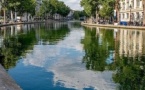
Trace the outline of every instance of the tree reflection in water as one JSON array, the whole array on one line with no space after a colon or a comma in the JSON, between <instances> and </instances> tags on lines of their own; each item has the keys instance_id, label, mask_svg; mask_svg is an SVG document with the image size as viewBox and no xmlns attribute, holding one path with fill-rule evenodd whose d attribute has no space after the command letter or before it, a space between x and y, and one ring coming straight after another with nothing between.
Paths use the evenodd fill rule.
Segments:
<instances>
[{"instance_id":1,"label":"tree reflection in water","mask_svg":"<svg viewBox=\"0 0 145 90\"><path fill-rule=\"evenodd\" d=\"M19 60L21 56L25 56L25 55L28 49L29 50L33 50L34 45L39 44L38 42L42 41L43 39L43 43L40 43L44 45L47 44L55 44L61 40L63 40L64 37L65 39L65 37L69 32L70 31L67 25L68 24L64 24L57 26L58 27L54 29L53 27L47 28L46 27L50 25L45 26L41 25L38 25L37 23L37 29L35 26L35 28L31 26L30 27L32 28L28 28L29 25L27 26L26 31L27 31L26 33L22 33L23 32L23 28L22 27L21 32L20 34L14 35L12 36L7 34L7 37L4 37L3 40L2 44L0 48L0 62L4 67L7 70L11 68L16 66L17 61ZM11 33L9 32L6 29L5 31L7 31L7 33ZM4 35L6 34L5 32ZM8 27L7 29L9 29ZM50 43L47 43L48 42Z\"/></svg>"},{"instance_id":2,"label":"tree reflection in water","mask_svg":"<svg viewBox=\"0 0 145 90\"><path fill-rule=\"evenodd\" d=\"M140 62L138 58L137 57L134 61L134 59L130 57L120 57L123 59L117 59L116 62L117 63L116 70L115 74L113 75L113 79L115 82L120 84L119 89L120 90L145 90L145 62L144 64L145 57L143 56L144 57L140 57L142 58Z\"/></svg>"},{"instance_id":3,"label":"tree reflection in water","mask_svg":"<svg viewBox=\"0 0 145 90\"><path fill-rule=\"evenodd\" d=\"M123 43L124 48L121 47L121 43L126 41L125 33L121 35L121 30L117 32L116 37L114 37L114 33L116 33L112 30L96 29L98 30L87 28L85 28L85 36L82 42L84 45L85 55L83 59L83 62L86 63L86 68L91 70L102 71L109 70L114 71L112 77L114 81L114 82L119 84L118 87L119 90L145 90L145 56L142 55L144 51L143 49L145 48L144 44L143 45L139 45L139 40L144 42L145 44L144 40L142 40L144 36L144 34L139 34L143 32L144 31L137 31L136 38L141 37L135 42L133 42L133 38L134 39L136 40L132 34L134 34L134 31L127 31L128 33L126 35L130 35L128 39L130 39L131 36L132 38L132 40L128 40L126 43L130 45L130 46L128 47L135 47L131 45L138 45L138 46L136 48L140 48L139 46L142 46L142 53L138 53L135 55L133 54L133 50L131 49L129 49L126 55L121 53L121 49L125 49L126 46ZM113 56L112 58L109 58L110 54L112 54L110 51L113 51ZM108 57L111 61L112 59L112 63L107 64L109 63L107 61ZM121 36L122 37L125 37L124 39L122 40ZM142 36L137 36L137 35L141 35ZM138 44L135 44L133 43L137 43ZM140 51L135 51L138 52ZM123 32L125 32L124 30Z\"/></svg>"},{"instance_id":4,"label":"tree reflection in water","mask_svg":"<svg viewBox=\"0 0 145 90\"><path fill-rule=\"evenodd\" d=\"M84 44L85 55L83 59L83 62L86 63L86 68L88 69L100 71L104 71L107 67L106 66L108 65L107 60L108 56L109 58L110 52L111 51L115 50L114 49L114 46L113 31L107 30L103 30L99 32L97 32L97 31L93 29L94 30L89 30L89 28L85 28L85 36L83 40L82 41L83 45Z\"/></svg>"}]
</instances>

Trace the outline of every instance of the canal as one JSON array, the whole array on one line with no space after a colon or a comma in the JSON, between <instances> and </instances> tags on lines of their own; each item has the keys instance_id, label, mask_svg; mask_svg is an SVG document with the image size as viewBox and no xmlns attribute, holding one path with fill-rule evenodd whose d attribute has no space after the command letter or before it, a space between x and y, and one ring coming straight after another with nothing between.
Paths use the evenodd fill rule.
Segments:
<instances>
[{"instance_id":1,"label":"canal","mask_svg":"<svg viewBox=\"0 0 145 90\"><path fill-rule=\"evenodd\" d=\"M3 27L0 28L0 62L5 69L6 69L8 73L16 82L24 90L145 90L145 31L137 30L116 29L112 29L95 27L83 27L77 22L62 22L60 23L56 22L54 23L43 23L18 25Z\"/></svg>"}]
</instances>

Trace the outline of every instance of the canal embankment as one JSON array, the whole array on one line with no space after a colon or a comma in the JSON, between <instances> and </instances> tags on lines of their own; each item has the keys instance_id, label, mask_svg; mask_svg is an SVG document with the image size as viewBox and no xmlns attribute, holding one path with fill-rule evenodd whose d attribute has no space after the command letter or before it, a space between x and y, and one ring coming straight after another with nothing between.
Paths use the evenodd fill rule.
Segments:
<instances>
[{"instance_id":1,"label":"canal embankment","mask_svg":"<svg viewBox=\"0 0 145 90\"><path fill-rule=\"evenodd\" d=\"M4 68L0 65L0 90L23 90L19 87L21 86L18 86L14 80L9 76Z\"/></svg>"},{"instance_id":2,"label":"canal embankment","mask_svg":"<svg viewBox=\"0 0 145 90\"><path fill-rule=\"evenodd\" d=\"M13 25L23 24L27 24L40 23L44 23L46 21L32 21L28 22L16 22L12 23L0 24L0 27L8 26Z\"/></svg>"},{"instance_id":3,"label":"canal embankment","mask_svg":"<svg viewBox=\"0 0 145 90\"><path fill-rule=\"evenodd\" d=\"M145 30L145 27L143 26L126 26L120 25L106 24L97 24L87 23L83 23L82 21L81 25L85 26L89 26L96 27L97 26L98 27L102 27L115 28L128 29L132 29Z\"/></svg>"}]
</instances>

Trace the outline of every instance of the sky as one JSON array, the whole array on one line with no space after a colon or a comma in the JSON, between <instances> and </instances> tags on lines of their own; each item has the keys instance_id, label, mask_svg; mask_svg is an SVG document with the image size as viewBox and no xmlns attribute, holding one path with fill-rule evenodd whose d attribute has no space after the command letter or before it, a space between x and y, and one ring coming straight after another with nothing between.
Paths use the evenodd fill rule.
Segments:
<instances>
[{"instance_id":1,"label":"sky","mask_svg":"<svg viewBox=\"0 0 145 90\"><path fill-rule=\"evenodd\" d=\"M80 5L80 1L82 0L58 0L61 1L65 1L63 2L73 10L82 10L81 6Z\"/></svg>"}]
</instances>

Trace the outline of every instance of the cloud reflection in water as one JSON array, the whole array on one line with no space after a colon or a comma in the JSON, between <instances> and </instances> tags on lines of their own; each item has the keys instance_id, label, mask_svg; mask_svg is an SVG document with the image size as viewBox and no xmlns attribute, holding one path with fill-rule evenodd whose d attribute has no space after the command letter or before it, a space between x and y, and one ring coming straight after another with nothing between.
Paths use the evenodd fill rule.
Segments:
<instances>
[{"instance_id":1,"label":"cloud reflection in water","mask_svg":"<svg viewBox=\"0 0 145 90\"><path fill-rule=\"evenodd\" d=\"M44 68L45 69L50 72L50 71L54 73L54 79L53 77L54 82L54 86L58 83L62 83L62 86L65 87L70 88L74 88L78 90L82 90L85 88L91 88L97 90L114 90L116 85L112 82L111 77L112 79L112 73L111 71L97 72L89 70L86 70L85 66L86 65L82 64L82 59L84 54L83 50L83 46L84 45L80 44L80 40L84 35L84 34L83 30L73 30L69 33L71 34L67 37L62 41L61 41L56 45L38 45L34 46L33 52L26 55L26 57L23 62L26 65L31 65Z\"/></svg>"}]
</instances>

